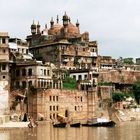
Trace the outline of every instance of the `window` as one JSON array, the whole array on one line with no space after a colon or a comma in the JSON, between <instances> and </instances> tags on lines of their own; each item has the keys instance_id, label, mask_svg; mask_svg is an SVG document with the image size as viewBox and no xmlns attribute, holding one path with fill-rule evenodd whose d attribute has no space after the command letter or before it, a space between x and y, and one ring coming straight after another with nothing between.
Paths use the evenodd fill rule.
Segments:
<instances>
[{"instance_id":1,"label":"window","mask_svg":"<svg viewBox=\"0 0 140 140\"><path fill-rule=\"evenodd\" d=\"M82 76L80 75L78 75L78 80L82 80Z\"/></svg>"},{"instance_id":2,"label":"window","mask_svg":"<svg viewBox=\"0 0 140 140\"><path fill-rule=\"evenodd\" d=\"M84 79L86 80L87 79L87 75L84 75Z\"/></svg>"},{"instance_id":3,"label":"window","mask_svg":"<svg viewBox=\"0 0 140 140\"><path fill-rule=\"evenodd\" d=\"M55 101L55 96L53 96L53 101Z\"/></svg>"},{"instance_id":4,"label":"window","mask_svg":"<svg viewBox=\"0 0 140 140\"><path fill-rule=\"evenodd\" d=\"M22 81L22 87L25 88L26 88L26 82L24 81Z\"/></svg>"},{"instance_id":5,"label":"window","mask_svg":"<svg viewBox=\"0 0 140 140\"><path fill-rule=\"evenodd\" d=\"M3 79L5 79L5 76L3 76Z\"/></svg>"},{"instance_id":6,"label":"window","mask_svg":"<svg viewBox=\"0 0 140 140\"><path fill-rule=\"evenodd\" d=\"M52 82L50 82L50 88L52 88Z\"/></svg>"},{"instance_id":7,"label":"window","mask_svg":"<svg viewBox=\"0 0 140 140\"><path fill-rule=\"evenodd\" d=\"M16 88L19 88L20 86L20 84L18 80L16 83Z\"/></svg>"},{"instance_id":8,"label":"window","mask_svg":"<svg viewBox=\"0 0 140 140\"><path fill-rule=\"evenodd\" d=\"M22 53L24 53L24 49L22 49Z\"/></svg>"},{"instance_id":9,"label":"window","mask_svg":"<svg viewBox=\"0 0 140 140\"><path fill-rule=\"evenodd\" d=\"M58 106L56 106L56 110L58 111Z\"/></svg>"},{"instance_id":10,"label":"window","mask_svg":"<svg viewBox=\"0 0 140 140\"><path fill-rule=\"evenodd\" d=\"M32 69L30 69L32 68L28 69L28 76L32 76Z\"/></svg>"},{"instance_id":11,"label":"window","mask_svg":"<svg viewBox=\"0 0 140 140\"><path fill-rule=\"evenodd\" d=\"M81 98L81 103L83 99L82 100L82 95Z\"/></svg>"},{"instance_id":12,"label":"window","mask_svg":"<svg viewBox=\"0 0 140 140\"><path fill-rule=\"evenodd\" d=\"M44 87L46 87L46 81L44 81Z\"/></svg>"},{"instance_id":13,"label":"window","mask_svg":"<svg viewBox=\"0 0 140 140\"><path fill-rule=\"evenodd\" d=\"M50 111L52 111L52 106L50 106Z\"/></svg>"},{"instance_id":14,"label":"window","mask_svg":"<svg viewBox=\"0 0 140 140\"><path fill-rule=\"evenodd\" d=\"M73 79L77 80L76 79L76 75L73 75Z\"/></svg>"},{"instance_id":15,"label":"window","mask_svg":"<svg viewBox=\"0 0 140 140\"><path fill-rule=\"evenodd\" d=\"M52 100L52 96L50 96L50 102Z\"/></svg>"},{"instance_id":16,"label":"window","mask_svg":"<svg viewBox=\"0 0 140 140\"><path fill-rule=\"evenodd\" d=\"M55 111L55 106L53 106L53 111Z\"/></svg>"},{"instance_id":17,"label":"window","mask_svg":"<svg viewBox=\"0 0 140 140\"><path fill-rule=\"evenodd\" d=\"M49 82L47 82L47 87L49 87Z\"/></svg>"},{"instance_id":18,"label":"window","mask_svg":"<svg viewBox=\"0 0 140 140\"><path fill-rule=\"evenodd\" d=\"M92 76L90 73L89 78L91 81Z\"/></svg>"},{"instance_id":19,"label":"window","mask_svg":"<svg viewBox=\"0 0 140 140\"><path fill-rule=\"evenodd\" d=\"M55 120L55 114L54 112L53 117Z\"/></svg>"},{"instance_id":20,"label":"window","mask_svg":"<svg viewBox=\"0 0 140 140\"><path fill-rule=\"evenodd\" d=\"M17 77L20 76L20 70L18 70L20 69L16 70L16 75Z\"/></svg>"},{"instance_id":21,"label":"window","mask_svg":"<svg viewBox=\"0 0 140 140\"><path fill-rule=\"evenodd\" d=\"M53 83L53 87L55 90L55 83Z\"/></svg>"},{"instance_id":22,"label":"window","mask_svg":"<svg viewBox=\"0 0 140 140\"><path fill-rule=\"evenodd\" d=\"M44 74L46 77L46 70L44 70Z\"/></svg>"},{"instance_id":23,"label":"window","mask_svg":"<svg viewBox=\"0 0 140 140\"><path fill-rule=\"evenodd\" d=\"M43 81L41 81L41 87L43 87Z\"/></svg>"},{"instance_id":24,"label":"window","mask_svg":"<svg viewBox=\"0 0 140 140\"><path fill-rule=\"evenodd\" d=\"M77 108L75 105L75 110L76 112Z\"/></svg>"},{"instance_id":25,"label":"window","mask_svg":"<svg viewBox=\"0 0 140 140\"><path fill-rule=\"evenodd\" d=\"M6 64L2 65L2 70L6 70L6 65L4 65Z\"/></svg>"},{"instance_id":26,"label":"window","mask_svg":"<svg viewBox=\"0 0 140 140\"><path fill-rule=\"evenodd\" d=\"M58 96L56 96L56 101L58 101Z\"/></svg>"},{"instance_id":27,"label":"window","mask_svg":"<svg viewBox=\"0 0 140 140\"><path fill-rule=\"evenodd\" d=\"M6 53L6 51L7 50L3 49L3 53Z\"/></svg>"},{"instance_id":28,"label":"window","mask_svg":"<svg viewBox=\"0 0 140 140\"><path fill-rule=\"evenodd\" d=\"M22 69L22 76L26 76L26 69Z\"/></svg>"},{"instance_id":29,"label":"window","mask_svg":"<svg viewBox=\"0 0 140 140\"><path fill-rule=\"evenodd\" d=\"M6 39L4 38L2 38L2 44L5 44L6 43Z\"/></svg>"},{"instance_id":30,"label":"window","mask_svg":"<svg viewBox=\"0 0 140 140\"><path fill-rule=\"evenodd\" d=\"M38 81L38 87L40 87L40 81Z\"/></svg>"},{"instance_id":31,"label":"window","mask_svg":"<svg viewBox=\"0 0 140 140\"><path fill-rule=\"evenodd\" d=\"M50 76L50 70L47 70L47 75Z\"/></svg>"},{"instance_id":32,"label":"window","mask_svg":"<svg viewBox=\"0 0 140 140\"><path fill-rule=\"evenodd\" d=\"M26 54L28 54L28 49L26 49Z\"/></svg>"},{"instance_id":33,"label":"window","mask_svg":"<svg viewBox=\"0 0 140 140\"><path fill-rule=\"evenodd\" d=\"M65 117L68 117L68 110L66 110L65 113Z\"/></svg>"},{"instance_id":34,"label":"window","mask_svg":"<svg viewBox=\"0 0 140 140\"><path fill-rule=\"evenodd\" d=\"M32 81L29 81L28 84L29 87L33 86L32 85Z\"/></svg>"},{"instance_id":35,"label":"window","mask_svg":"<svg viewBox=\"0 0 140 140\"><path fill-rule=\"evenodd\" d=\"M50 119L52 119L52 115L50 113Z\"/></svg>"},{"instance_id":36,"label":"window","mask_svg":"<svg viewBox=\"0 0 140 140\"><path fill-rule=\"evenodd\" d=\"M39 74L43 76L43 69L40 69L40 71L41 73Z\"/></svg>"}]
</instances>

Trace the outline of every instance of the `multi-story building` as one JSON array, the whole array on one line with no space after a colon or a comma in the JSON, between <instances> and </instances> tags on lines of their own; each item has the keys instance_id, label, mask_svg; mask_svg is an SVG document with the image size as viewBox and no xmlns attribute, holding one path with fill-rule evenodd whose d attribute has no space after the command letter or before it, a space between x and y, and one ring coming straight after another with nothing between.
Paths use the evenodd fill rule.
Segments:
<instances>
[{"instance_id":1,"label":"multi-story building","mask_svg":"<svg viewBox=\"0 0 140 140\"><path fill-rule=\"evenodd\" d=\"M29 54L29 48L27 44L26 40L22 40L17 38L9 38L9 44L10 52L17 53L17 52L21 54Z\"/></svg>"},{"instance_id":2,"label":"multi-story building","mask_svg":"<svg viewBox=\"0 0 140 140\"><path fill-rule=\"evenodd\" d=\"M111 56L98 56L99 68L102 70L107 70L114 69L116 66L116 61L114 58L113 60Z\"/></svg>"},{"instance_id":3,"label":"multi-story building","mask_svg":"<svg viewBox=\"0 0 140 140\"><path fill-rule=\"evenodd\" d=\"M136 65L140 65L140 58L136 58Z\"/></svg>"},{"instance_id":4,"label":"multi-story building","mask_svg":"<svg viewBox=\"0 0 140 140\"><path fill-rule=\"evenodd\" d=\"M11 78L10 71L11 71L10 67L11 63L10 60L9 45L8 43L9 37L7 32L0 32L0 104L1 108L0 111L0 115L2 112L2 114L8 111L9 109L8 110L9 96L9 92L11 79L10 76Z\"/></svg>"},{"instance_id":5,"label":"multi-story building","mask_svg":"<svg viewBox=\"0 0 140 140\"><path fill-rule=\"evenodd\" d=\"M59 67L61 68L72 69L90 68L93 66L97 66L96 57L97 59L98 53L97 42L95 41L89 41L89 36L88 32L86 32L82 34L80 34L80 29L79 24L77 21L76 25L72 24L70 20L66 14L63 17L63 25L59 24L59 20L57 17L57 22L55 25L53 19L50 22L51 26L48 30L46 25L43 32L40 31L40 26L39 24L35 25L34 22L31 26L31 31L32 35L26 37L29 44L29 48L30 50L34 55L36 59L39 59L46 60L55 64Z\"/></svg>"},{"instance_id":6,"label":"multi-story building","mask_svg":"<svg viewBox=\"0 0 140 140\"><path fill-rule=\"evenodd\" d=\"M39 119L42 117L45 119L49 120L53 120L57 119L57 115L60 114L67 118L67 120L76 119L80 120L81 119L86 120L88 115L87 111L88 109L87 93L75 90L67 90L53 89L49 89L45 91L41 90L37 93L39 94L34 94L28 98L30 98L30 106L29 111L30 115L34 116L34 118ZM90 110L92 106L90 105ZM91 110L92 112L95 110Z\"/></svg>"},{"instance_id":7,"label":"multi-story building","mask_svg":"<svg viewBox=\"0 0 140 140\"><path fill-rule=\"evenodd\" d=\"M9 84L10 82L10 74L9 76L10 72L10 61L9 57L10 59L9 50L9 43L8 45L9 40L8 42L9 38L8 33L4 32L0 32L0 85L4 87L5 86Z\"/></svg>"},{"instance_id":8,"label":"multi-story building","mask_svg":"<svg viewBox=\"0 0 140 140\"><path fill-rule=\"evenodd\" d=\"M65 13L62 19L62 24L59 23L59 19L57 15L56 24L53 19L53 17L50 22L50 27L49 29L47 25L45 25L45 29L41 32L39 23L37 24L33 23L31 26L31 35L27 36L27 41L29 45L29 49L36 59L39 60L50 62L56 65L57 69L61 71L62 70L67 70L72 78L73 78L78 82L80 86L78 86L80 90L85 90L88 95L89 93L90 97L91 98L88 97L89 102L88 106L92 106L91 107L88 112L92 112L91 115L93 112L93 108L95 101L95 99L93 99L93 94L95 98L97 93L98 74L99 76L98 69L98 46L97 41L89 41L89 34L88 32L80 33L80 25L78 21L77 21L75 25L71 22L71 20L66 13Z\"/></svg>"},{"instance_id":9,"label":"multi-story building","mask_svg":"<svg viewBox=\"0 0 140 140\"><path fill-rule=\"evenodd\" d=\"M92 86L94 82L92 81L97 81L98 61L97 62L98 52L98 46L96 41L89 41L89 34L88 32L80 33L80 25L78 21L77 21L75 25L71 22L70 18L68 17L66 13L65 13L63 17L63 25L59 24L59 19L57 15L57 17L56 24L53 19L51 19L50 24L50 28L46 27L48 26L46 25L44 30L41 33L39 22L37 25L33 22L31 26L31 31L32 35L27 36L27 41L29 45L29 49L37 60L47 61L55 64L57 68L64 69L68 70L70 74L71 77L78 77L76 76L78 72L78 70L80 74L82 70L87 71L86 74L87 75L86 79L90 78L89 79L89 82L91 86ZM76 79L77 80L85 80L80 78ZM89 78L91 74L93 77ZM95 77L93 76L96 75Z\"/></svg>"}]
</instances>

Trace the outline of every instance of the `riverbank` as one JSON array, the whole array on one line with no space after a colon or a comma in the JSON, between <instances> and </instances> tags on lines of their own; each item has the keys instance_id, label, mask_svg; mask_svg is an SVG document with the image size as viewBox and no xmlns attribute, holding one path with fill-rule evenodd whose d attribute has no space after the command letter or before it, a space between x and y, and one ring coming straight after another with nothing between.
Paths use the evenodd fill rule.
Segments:
<instances>
[{"instance_id":1,"label":"riverbank","mask_svg":"<svg viewBox=\"0 0 140 140\"><path fill-rule=\"evenodd\" d=\"M120 122L131 121L140 121L140 109L138 108L135 109L133 108L129 109L118 109L114 111L112 111L111 115L111 119L115 121L115 122L119 122L118 121Z\"/></svg>"},{"instance_id":2,"label":"riverbank","mask_svg":"<svg viewBox=\"0 0 140 140\"><path fill-rule=\"evenodd\" d=\"M3 128L27 128L29 123L30 122L14 122L10 121L2 124L0 124L0 129Z\"/></svg>"}]
</instances>

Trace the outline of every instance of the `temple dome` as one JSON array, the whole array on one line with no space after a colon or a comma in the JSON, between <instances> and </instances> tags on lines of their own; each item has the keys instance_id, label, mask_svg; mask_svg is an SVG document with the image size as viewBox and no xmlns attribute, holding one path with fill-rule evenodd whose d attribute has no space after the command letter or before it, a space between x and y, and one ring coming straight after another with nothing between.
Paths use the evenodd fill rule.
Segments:
<instances>
[{"instance_id":1,"label":"temple dome","mask_svg":"<svg viewBox=\"0 0 140 140\"><path fill-rule=\"evenodd\" d=\"M49 34L56 34L60 33L60 31L63 26L57 23L55 24L54 25L52 29L51 27L48 31Z\"/></svg>"},{"instance_id":2,"label":"temple dome","mask_svg":"<svg viewBox=\"0 0 140 140\"><path fill-rule=\"evenodd\" d=\"M67 28L69 29L67 29L68 33L73 34L79 34L79 30L78 27L77 27L71 23L69 23Z\"/></svg>"}]
</instances>

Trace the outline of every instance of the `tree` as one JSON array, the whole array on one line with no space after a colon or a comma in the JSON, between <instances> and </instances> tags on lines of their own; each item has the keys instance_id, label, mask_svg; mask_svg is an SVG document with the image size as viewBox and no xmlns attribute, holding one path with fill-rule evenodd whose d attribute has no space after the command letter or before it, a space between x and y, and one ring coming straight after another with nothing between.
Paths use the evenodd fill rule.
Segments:
<instances>
[{"instance_id":1,"label":"tree","mask_svg":"<svg viewBox=\"0 0 140 140\"><path fill-rule=\"evenodd\" d=\"M123 97L125 97L123 93L117 92L119 93L113 93L113 94L112 98L114 102L119 102L124 100L125 98Z\"/></svg>"},{"instance_id":2,"label":"tree","mask_svg":"<svg viewBox=\"0 0 140 140\"><path fill-rule=\"evenodd\" d=\"M123 63L125 64L129 64L130 65L134 64L133 59L134 58L123 58Z\"/></svg>"},{"instance_id":3,"label":"tree","mask_svg":"<svg viewBox=\"0 0 140 140\"><path fill-rule=\"evenodd\" d=\"M140 79L136 81L133 85L133 92L136 100L139 105L140 102Z\"/></svg>"},{"instance_id":4,"label":"tree","mask_svg":"<svg viewBox=\"0 0 140 140\"><path fill-rule=\"evenodd\" d=\"M77 84L76 80L68 76L67 75L63 81L63 88L66 89L76 89L77 85Z\"/></svg>"}]
</instances>

